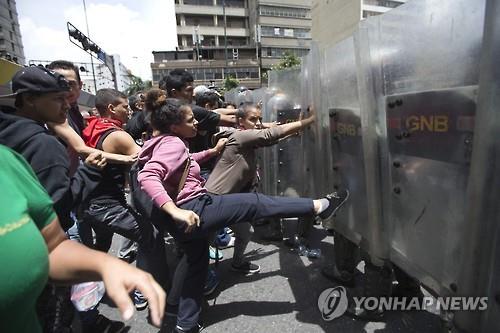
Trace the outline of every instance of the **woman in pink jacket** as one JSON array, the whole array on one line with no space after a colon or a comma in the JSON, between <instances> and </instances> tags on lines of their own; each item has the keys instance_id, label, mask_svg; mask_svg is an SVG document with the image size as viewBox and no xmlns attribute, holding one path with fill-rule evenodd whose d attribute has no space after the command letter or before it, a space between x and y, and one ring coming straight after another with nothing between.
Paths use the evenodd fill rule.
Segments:
<instances>
[{"instance_id":1,"label":"woman in pink jacket","mask_svg":"<svg viewBox=\"0 0 500 333\"><path fill-rule=\"evenodd\" d=\"M159 102L152 111L151 124L157 136L146 142L139 156L139 160L143 167L138 176L141 187L152 199L158 208L155 218L161 219L167 229L183 248L187 256L188 270L182 289L177 318L176 332L198 332L201 327L198 320L201 309L201 300L209 262L208 255L208 233L233 224L270 217L292 217L316 215L323 219L331 217L347 199L348 191L329 194L324 198L316 200L306 198L272 197L257 193L241 193L218 195L208 193L204 186L205 181L200 175L199 163L220 154L226 141L222 138L215 147L195 154L189 154L185 139L193 137L197 134L197 124L190 106L175 99L167 99ZM185 178L182 188L178 191L181 178ZM182 177L187 165L187 177Z\"/></svg>"}]
</instances>

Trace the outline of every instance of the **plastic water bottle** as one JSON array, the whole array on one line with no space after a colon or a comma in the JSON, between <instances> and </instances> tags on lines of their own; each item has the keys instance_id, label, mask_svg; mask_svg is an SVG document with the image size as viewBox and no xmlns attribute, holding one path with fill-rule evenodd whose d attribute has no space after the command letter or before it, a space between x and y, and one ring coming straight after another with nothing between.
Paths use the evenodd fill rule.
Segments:
<instances>
[{"instance_id":1,"label":"plastic water bottle","mask_svg":"<svg viewBox=\"0 0 500 333\"><path fill-rule=\"evenodd\" d=\"M321 251L318 247L318 249L311 249L304 245L300 245L297 247L297 251L300 256L306 256L311 259L316 259L321 257Z\"/></svg>"},{"instance_id":2,"label":"plastic water bottle","mask_svg":"<svg viewBox=\"0 0 500 333\"><path fill-rule=\"evenodd\" d=\"M87 311L93 308L97 305L104 295L105 291L104 283L101 281L96 281L94 282L89 282L77 284L72 286L71 291L71 300L75 307L79 311Z\"/></svg>"}]
</instances>

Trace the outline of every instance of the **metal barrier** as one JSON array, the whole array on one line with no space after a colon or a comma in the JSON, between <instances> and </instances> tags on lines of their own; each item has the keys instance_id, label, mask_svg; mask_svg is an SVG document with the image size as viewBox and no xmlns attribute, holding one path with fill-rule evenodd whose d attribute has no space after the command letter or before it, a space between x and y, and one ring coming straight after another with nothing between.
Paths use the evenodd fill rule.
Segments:
<instances>
[{"instance_id":1,"label":"metal barrier","mask_svg":"<svg viewBox=\"0 0 500 333\"><path fill-rule=\"evenodd\" d=\"M376 229L383 232L377 240L388 244L371 248L371 254L386 256L386 249L390 248L389 259L441 295L454 295L459 289L457 282L462 253L461 237L465 228L465 195L469 168L475 106L475 98L484 21L484 1L453 1L421 0L411 1L381 16L362 22L355 37L358 63L358 82L362 82L359 91L362 113L362 121L365 165L378 159L379 188L381 214ZM374 205L369 203L368 210L372 217ZM370 200L370 185L366 189ZM376 148L378 153L370 155Z\"/></svg>"},{"instance_id":2,"label":"metal barrier","mask_svg":"<svg viewBox=\"0 0 500 333\"><path fill-rule=\"evenodd\" d=\"M291 121L310 104L316 105L317 122L304 136L291 138L263 154L264 190L270 194L319 196L332 191L336 187L348 187L351 194L350 200L332 221L327 221L324 227L333 228L368 252L374 265L390 260L441 296L489 296L489 309L481 313L457 313L455 324L467 331L500 331L498 320L498 278L500 269L498 251L498 204L499 194L496 167L499 154L498 137L498 103L500 76L496 63L500 45L500 5L494 0L412 0L382 15L363 20L353 35L320 54L314 44L309 55L302 59L302 69L269 73L270 88L255 92L254 101L262 101L264 120L269 121Z\"/></svg>"}]
</instances>

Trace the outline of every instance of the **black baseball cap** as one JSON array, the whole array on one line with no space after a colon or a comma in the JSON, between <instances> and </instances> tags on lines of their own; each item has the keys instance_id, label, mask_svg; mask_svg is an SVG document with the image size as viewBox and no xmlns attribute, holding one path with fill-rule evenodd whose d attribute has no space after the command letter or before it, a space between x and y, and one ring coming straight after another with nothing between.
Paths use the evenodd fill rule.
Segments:
<instances>
[{"instance_id":1,"label":"black baseball cap","mask_svg":"<svg viewBox=\"0 0 500 333\"><path fill-rule=\"evenodd\" d=\"M12 88L12 94L0 96L1 97L14 97L20 94L28 92L33 93L50 93L55 92L70 91L70 87L68 82L63 75L40 66L33 66L29 67L25 67L19 70L13 77L11 82Z\"/></svg>"}]
</instances>

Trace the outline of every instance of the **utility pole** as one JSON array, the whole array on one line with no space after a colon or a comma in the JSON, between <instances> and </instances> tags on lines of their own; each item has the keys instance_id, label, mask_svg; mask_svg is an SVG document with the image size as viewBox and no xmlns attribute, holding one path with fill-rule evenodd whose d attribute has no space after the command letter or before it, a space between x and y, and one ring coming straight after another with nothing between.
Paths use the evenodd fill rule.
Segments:
<instances>
[{"instance_id":1,"label":"utility pole","mask_svg":"<svg viewBox=\"0 0 500 333\"><path fill-rule=\"evenodd\" d=\"M199 61L200 59L200 41L199 28L199 24L198 26L194 28L195 32L195 37L196 55L196 61Z\"/></svg>"},{"instance_id":2,"label":"utility pole","mask_svg":"<svg viewBox=\"0 0 500 333\"><path fill-rule=\"evenodd\" d=\"M259 78L260 87L262 87L262 50L260 42L261 42L261 34L260 25L256 24L255 27L255 34L256 52L256 56L259 62L258 72Z\"/></svg>"},{"instance_id":3,"label":"utility pole","mask_svg":"<svg viewBox=\"0 0 500 333\"><path fill-rule=\"evenodd\" d=\"M95 74L94 67L93 58L91 54L90 61L91 59L92 72L94 85L95 93L97 92L97 87ZM87 14L86 8L86 4L85 0L83 0L84 11L86 24L87 32L87 36L90 38L89 28Z\"/></svg>"},{"instance_id":4,"label":"utility pole","mask_svg":"<svg viewBox=\"0 0 500 333\"><path fill-rule=\"evenodd\" d=\"M227 28L226 9L226 5L225 0L221 0L223 1L223 10L224 28L224 40L225 58L225 67L223 73L225 79L225 74L228 66L228 62L227 45Z\"/></svg>"}]
</instances>

